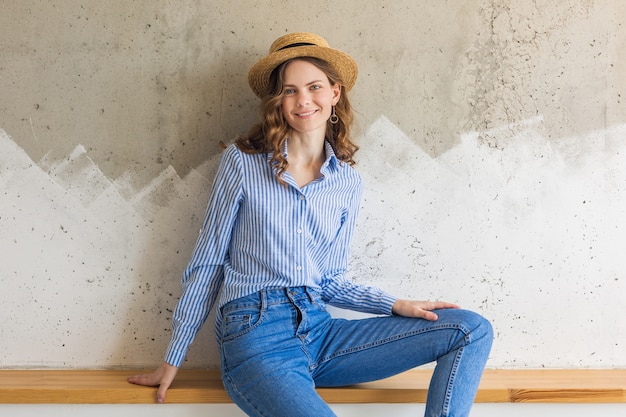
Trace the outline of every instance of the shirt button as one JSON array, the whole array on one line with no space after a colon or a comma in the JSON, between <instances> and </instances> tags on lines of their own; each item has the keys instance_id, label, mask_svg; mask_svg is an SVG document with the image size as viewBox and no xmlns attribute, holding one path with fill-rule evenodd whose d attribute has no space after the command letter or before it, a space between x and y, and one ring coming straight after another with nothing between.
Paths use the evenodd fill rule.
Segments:
<instances>
[{"instance_id":1,"label":"shirt button","mask_svg":"<svg viewBox=\"0 0 626 417\"><path fill-rule=\"evenodd\" d=\"M302 229L297 229L297 233L300 234L302 233Z\"/></svg>"},{"instance_id":2,"label":"shirt button","mask_svg":"<svg viewBox=\"0 0 626 417\"><path fill-rule=\"evenodd\" d=\"M301 271L302 269L302 267L300 266L298 266L296 267L297 271Z\"/></svg>"},{"instance_id":3,"label":"shirt button","mask_svg":"<svg viewBox=\"0 0 626 417\"><path fill-rule=\"evenodd\" d=\"M300 195L299 198L299 200L303 200L306 198L302 195Z\"/></svg>"}]
</instances>

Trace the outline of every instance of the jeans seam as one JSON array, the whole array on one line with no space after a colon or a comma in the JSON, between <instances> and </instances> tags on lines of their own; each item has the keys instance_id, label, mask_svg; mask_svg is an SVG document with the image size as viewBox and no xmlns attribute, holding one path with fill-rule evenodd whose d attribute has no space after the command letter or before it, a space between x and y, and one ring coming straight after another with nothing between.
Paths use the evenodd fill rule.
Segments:
<instances>
[{"instance_id":1,"label":"jeans seam","mask_svg":"<svg viewBox=\"0 0 626 417\"><path fill-rule=\"evenodd\" d=\"M459 348L455 357L454 363L450 372L450 376L448 382L445 395L445 402L443 406L443 416L449 416L449 410L456 378L459 365L463 355L464 347Z\"/></svg>"},{"instance_id":2,"label":"jeans seam","mask_svg":"<svg viewBox=\"0 0 626 417\"><path fill-rule=\"evenodd\" d=\"M260 416L265 416L261 411L257 409L257 407L248 400L246 396L243 395L238 389L236 385L230 376L230 375L227 374L223 377L229 381L229 383L230 389L235 393L236 393L239 400L246 403L250 408L254 409L256 413Z\"/></svg>"},{"instance_id":3,"label":"jeans seam","mask_svg":"<svg viewBox=\"0 0 626 417\"><path fill-rule=\"evenodd\" d=\"M448 324L431 327L427 329L422 329L400 334L373 342L359 346L357 346L335 352L331 355L323 358L313 367L316 368L320 364L334 359L341 356L350 354L386 344L398 340L424 333L436 330L448 329L459 330L463 332L466 339L471 332L463 326Z\"/></svg>"}]
</instances>

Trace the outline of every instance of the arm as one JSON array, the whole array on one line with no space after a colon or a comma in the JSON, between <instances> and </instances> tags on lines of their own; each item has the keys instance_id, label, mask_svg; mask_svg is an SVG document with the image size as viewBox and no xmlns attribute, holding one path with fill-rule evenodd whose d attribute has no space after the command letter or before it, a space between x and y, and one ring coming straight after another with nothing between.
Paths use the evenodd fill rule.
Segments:
<instances>
[{"instance_id":1,"label":"arm","mask_svg":"<svg viewBox=\"0 0 626 417\"><path fill-rule=\"evenodd\" d=\"M182 284L183 292L172 317L172 335L164 361L156 371L151 374L131 376L128 381L139 385L160 386L157 396L157 402L164 402L165 394L183 361L189 347L200 328L206 320L215 302L223 281L223 263L227 256L232 228L237 216L242 194L243 175L238 151L232 147L225 151L216 174L206 212L205 219L189 263L183 274Z\"/></svg>"},{"instance_id":2,"label":"arm","mask_svg":"<svg viewBox=\"0 0 626 417\"><path fill-rule=\"evenodd\" d=\"M393 304L396 298L377 288L368 286L358 285L346 279L344 275L348 265L349 251L351 241L359 209L363 188L360 177L356 177L354 187L351 191L351 199L342 217L340 225L335 238L329 250L326 273L321 278L322 294L325 302L334 306L366 313L377 314L391 314Z\"/></svg>"}]
</instances>

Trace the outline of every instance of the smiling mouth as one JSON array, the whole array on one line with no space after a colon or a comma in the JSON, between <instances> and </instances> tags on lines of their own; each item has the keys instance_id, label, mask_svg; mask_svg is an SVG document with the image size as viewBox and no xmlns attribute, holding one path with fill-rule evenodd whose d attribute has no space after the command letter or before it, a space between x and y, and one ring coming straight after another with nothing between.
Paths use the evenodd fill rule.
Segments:
<instances>
[{"instance_id":1,"label":"smiling mouth","mask_svg":"<svg viewBox=\"0 0 626 417\"><path fill-rule=\"evenodd\" d=\"M311 111L301 113L297 113L295 114L299 117L307 117L312 115L318 111L316 110L311 110Z\"/></svg>"}]
</instances>

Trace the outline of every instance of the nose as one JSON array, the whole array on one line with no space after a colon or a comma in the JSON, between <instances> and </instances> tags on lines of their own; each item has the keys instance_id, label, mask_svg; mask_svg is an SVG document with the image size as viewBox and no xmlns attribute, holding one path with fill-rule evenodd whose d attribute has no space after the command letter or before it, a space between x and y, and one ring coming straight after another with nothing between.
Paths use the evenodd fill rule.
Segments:
<instances>
[{"instance_id":1,"label":"nose","mask_svg":"<svg viewBox=\"0 0 626 417\"><path fill-rule=\"evenodd\" d=\"M299 91L297 94L297 98L296 102L297 106L302 107L307 106L310 102L310 95L307 90L303 90L305 91Z\"/></svg>"}]
</instances>

